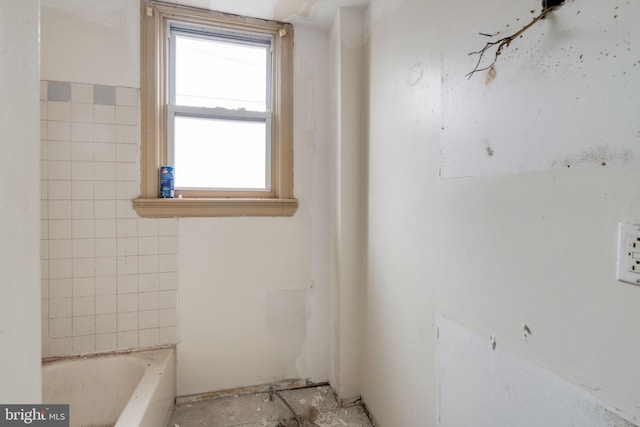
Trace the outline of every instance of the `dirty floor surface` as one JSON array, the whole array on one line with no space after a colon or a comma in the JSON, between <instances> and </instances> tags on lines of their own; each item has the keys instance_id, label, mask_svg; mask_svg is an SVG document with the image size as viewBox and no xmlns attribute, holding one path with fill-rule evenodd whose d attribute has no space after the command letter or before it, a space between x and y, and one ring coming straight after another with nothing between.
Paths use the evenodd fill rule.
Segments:
<instances>
[{"instance_id":1,"label":"dirty floor surface","mask_svg":"<svg viewBox=\"0 0 640 427\"><path fill-rule=\"evenodd\" d=\"M180 404L175 407L167 427L195 427L199 426L216 427L275 427L280 426L297 427L297 423L293 419L293 415L284 403L276 396L270 402L268 392L250 395L223 397L206 401ZM339 408L334 394L330 387L325 386L293 390L281 391L280 394L304 421L306 426L323 427L373 427L367 416L360 405L344 408ZM311 417L312 424L308 422L304 417Z\"/></svg>"}]
</instances>

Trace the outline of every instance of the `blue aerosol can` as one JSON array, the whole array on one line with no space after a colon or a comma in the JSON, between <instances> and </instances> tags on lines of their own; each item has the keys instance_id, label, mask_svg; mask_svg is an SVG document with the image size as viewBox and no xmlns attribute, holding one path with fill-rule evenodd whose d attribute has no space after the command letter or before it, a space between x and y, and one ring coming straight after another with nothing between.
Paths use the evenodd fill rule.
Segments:
<instances>
[{"instance_id":1,"label":"blue aerosol can","mask_svg":"<svg viewBox=\"0 0 640 427\"><path fill-rule=\"evenodd\" d=\"M174 190L175 174L174 167L170 166L161 166L159 171L160 189L160 198L174 198L175 194Z\"/></svg>"}]
</instances>

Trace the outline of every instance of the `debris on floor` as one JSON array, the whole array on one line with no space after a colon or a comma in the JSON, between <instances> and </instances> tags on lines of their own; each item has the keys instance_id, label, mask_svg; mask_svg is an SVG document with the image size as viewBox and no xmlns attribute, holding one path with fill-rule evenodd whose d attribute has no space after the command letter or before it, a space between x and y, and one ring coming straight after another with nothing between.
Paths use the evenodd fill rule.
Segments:
<instances>
[{"instance_id":1,"label":"debris on floor","mask_svg":"<svg viewBox=\"0 0 640 427\"><path fill-rule=\"evenodd\" d=\"M167 427L194 427L198 426L217 427L299 427L299 423L292 413L293 410L304 427L373 427L361 405L357 405L344 408L339 407L335 395L329 386L321 386L291 390L286 390L278 392L291 408L291 411L280 399L269 400L269 393L261 393L249 395L239 395L189 403L183 403L175 406Z\"/></svg>"}]
</instances>

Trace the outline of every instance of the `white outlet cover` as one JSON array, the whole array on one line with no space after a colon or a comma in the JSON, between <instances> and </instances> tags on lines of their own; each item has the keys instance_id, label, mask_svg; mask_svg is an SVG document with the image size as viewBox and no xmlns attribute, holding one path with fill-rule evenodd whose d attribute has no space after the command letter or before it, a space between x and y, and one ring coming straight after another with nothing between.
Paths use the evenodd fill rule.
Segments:
<instances>
[{"instance_id":1,"label":"white outlet cover","mask_svg":"<svg viewBox=\"0 0 640 427\"><path fill-rule=\"evenodd\" d=\"M640 225L626 224L620 223L618 229L618 250L617 279L620 281L637 285L640 285Z\"/></svg>"}]
</instances>

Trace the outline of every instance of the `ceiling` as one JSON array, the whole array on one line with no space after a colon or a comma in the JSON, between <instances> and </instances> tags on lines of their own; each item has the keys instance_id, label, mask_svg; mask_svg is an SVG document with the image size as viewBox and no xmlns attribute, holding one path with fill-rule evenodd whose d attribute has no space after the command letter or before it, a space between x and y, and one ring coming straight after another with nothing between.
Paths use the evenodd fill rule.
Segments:
<instances>
[{"instance_id":1,"label":"ceiling","mask_svg":"<svg viewBox=\"0 0 640 427\"><path fill-rule=\"evenodd\" d=\"M322 29L328 29L334 20L337 10L342 7L361 7L367 4L370 0L163 0L167 2L179 4L224 12L272 20L288 22L298 25L306 25Z\"/></svg>"}]
</instances>

